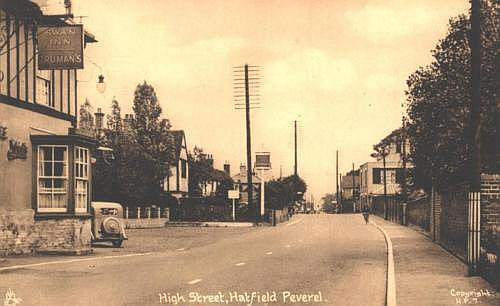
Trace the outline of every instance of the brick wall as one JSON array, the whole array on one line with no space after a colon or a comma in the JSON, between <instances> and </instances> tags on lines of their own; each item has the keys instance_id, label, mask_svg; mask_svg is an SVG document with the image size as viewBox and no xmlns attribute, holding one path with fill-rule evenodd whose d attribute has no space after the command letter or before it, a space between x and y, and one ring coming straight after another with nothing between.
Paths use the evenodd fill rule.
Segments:
<instances>
[{"instance_id":1,"label":"brick wall","mask_svg":"<svg viewBox=\"0 0 500 306\"><path fill-rule=\"evenodd\" d=\"M0 209L0 256L33 254L35 252L61 253L76 254L85 254L91 252L91 223L90 219L67 218L60 219L34 220L34 213L33 209L13 210Z\"/></svg>"},{"instance_id":2,"label":"brick wall","mask_svg":"<svg viewBox=\"0 0 500 306\"><path fill-rule=\"evenodd\" d=\"M498 287L500 282L499 276L500 274L499 261L498 257L500 257L500 174L483 174L481 177L481 255L480 266L482 275L493 283Z\"/></svg>"}]
</instances>

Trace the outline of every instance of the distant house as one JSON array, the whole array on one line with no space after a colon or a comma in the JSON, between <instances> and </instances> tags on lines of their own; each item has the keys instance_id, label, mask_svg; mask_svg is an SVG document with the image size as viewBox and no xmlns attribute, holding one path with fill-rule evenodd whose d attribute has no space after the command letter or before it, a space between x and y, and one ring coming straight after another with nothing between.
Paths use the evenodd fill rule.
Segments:
<instances>
[{"instance_id":1,"label":"distant house","mask_svg":"<svg viewBox=\"0 0 500 306\"><path fill-rule=\"evenodd\" d=\"M164 191L168 192L173 196L177 198L187 197L188 193L189 171L188 159L188 155L186 143L185 134L183 130L173 130L169 132L173 135L175 149L174 156L174 162L171 166L169 175L164 179Z\"/></svg>"},{"instance_id":2,"label":"distant house","mask_svg":"<svg viewBox=\"0 0 500 306\"><path fill-rule=\"evenodd\" d=\"M341 187L342 197L345 199L353 199L353 192L358 198L359 194L360 186L360 181L359 170L355 171L354 172L354 176L352 172L352 171L346 175L341 177ZM354 181L354 187L353 184L353 179Z\"/></svg>"},{"instance_id":3,"label":"distant house","mask_svg":"<svg viewBox=\"0 0 500 306\"><path fill-rule=\"evenodd\" d=\"M360 196L362 204L369 204L374 197L384 195L384 168L382 158L380 157L375 161L366 163L360 166ZM386 164L386 177L386 195L394 195L400 193L401 189L400 185L403 181L403 158L402 154L403 150L403 143L394 142L390 144L388 154L385 158ZM413 166L407 161L406 165L407 169ZM409 144L406 142L406 152L409 152Z\"/></svg>"},{"instance_id":4,"label":"distant house","mask_svg":"<svg viewBox=\"0 0 500 306\"><path fill-rule=\"evenodd\" d=\"M215 196L220 187L224 181L231 181L231 178L229 174L229 164L226 163L224 166L224 171L213 168L214 164L214 160L212 155L208 153L208 158L211 168L210 178L206 181L199 183L199 189L202 197L206 197Z\"/></svg>"},{"instance_id":5,"label":"distant house","mask_svg":"<svg viewBox=\"0 0 500 306\"><path fill-rule=\"evenodd\" d=\"M215 169L213 169L210 180L207 181L201 184L200 183L201 195L203 197L208 197L216 195L217 192L220 188L224 180L231 180L231 179L227 174L227 173L221 170Z\"/></svg>"},{"instance_id":6,"label":"distant house","mask_svg":"<svg viewBox=\"0 0 500 306\"><path fill-rule=\"evenodd\" d=\"M248 180L247 169L245 165L240 165L240 172L232 177L235 187L240 193L240 197L239 201L240 205L248 205ZM253 193L254 201L257 202L260 197L260 193L261 179L253 173L252 177Z\"/></svg>"}]
</instances>

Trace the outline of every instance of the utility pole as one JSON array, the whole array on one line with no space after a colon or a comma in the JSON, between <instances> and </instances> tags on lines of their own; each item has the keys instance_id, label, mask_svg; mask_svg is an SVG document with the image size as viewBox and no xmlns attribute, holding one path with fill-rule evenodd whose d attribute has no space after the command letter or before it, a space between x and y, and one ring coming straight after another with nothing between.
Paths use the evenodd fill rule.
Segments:
<instances>
[{"instance_id":1,"label":"utility pole","mask_svg":"<svg viewBox=\"0 0 500 306\"><path fill-rule=\"evenodd\" d=\"M246 131L247 153L247 180L248 186L247 184L248 201L249 205L254 206L253 201L253 184L252 179L253 173L252 173L251 140L250 115L250 104L248 72L248 66L246 63L244 67L245 71L245 97L246 119ZM257 215L257 207L253 207L255 211L255 215Z\"/></svg>"},{"instance_id":2,"label":"utility pole","mask_svg":"<svg viewBox=\"0 0 500 306\"><path fill-rule=\"evenodd\" d=\"M338 170L338 150L336 150L336 182L336 201L338 206L340 204L339 199L339 188L338 175L339 177Z\"/></svg>"},{"instance_id":3,"label":"utility pole","mask_svg":"<svg viewBox=\"0 0 500 306\"><path fill-rule=\"evenodd\" d=\"M342 175L343 174L339 173L339 204L340 204L342 208L342 212L344 212L343 201L342 183Z\"/></svg>"},{"instance_id":4,"label":"utility pole","mask_svg":"<svg viewBox=\"0 0 500 306\"><path fill-rule=\"evenodd\" d=\"M253 88L258 88L260 78L258 76L258 66L250 66L246 64L242 67L233 67L237 70L233 71L240 77L241 77L240 73L244 73L243 78L238 78L234 79L234 93L235 101L242 101L243 96L246 103L235 103L235 109L245 109L246 119L246 136L247 158L247 189L248 203L250 211L253 211L255 222L260 221L260 213L256 203L253 200L253 184L252 177L253 179L251 140L250 109L255 108L251 106L259 103L250 103L250 98L259 97L258 95L250 94L251 84ZM250 67L254 69L249 69Z\"/></svg>"},{"instance_id":5,"label":"utility pole","mask_svg":"<svg viewBox=\"0 0 500 306\"><path fill-rule=\"evenodd\" d=\"M406 179L407 181L406 157L406 153L407 155L406 148L407 141L406 126L406 119L407 118L403 117L402 136L402 173L402 208L403 209L402 216L402 224L406 226L406 216L407 194L407 184Z\"/></svg>"},{"instance_id":6,"label":"utility pole","mask_svg":"<svg viewBox=\"0 0 500 306\"><path fill-rule=\"evenodd\" d=\"M471 37L470 41L471 59L471 94L470 117L470 131L469 135L470 139L470 179L469 177L470 188L468 198L468 232L467 239L468 253L467 260L470 276L477 275L480 250L480 214L481 164L480 154L481 150L480 145L481 120L480 116L481 106L480 90L481 86L481 0L471 0Z\"/></svg>"},{"instance_id":7,"label":"utility pole","mask_svg":"<svg viewBox=\"0 0 500 306\"><path fill-rule=\"evenodd\" d=\"M386 157L387 153L385 150L383 154L382 153L383 165L383 176L384 182L383 180L384 192L384 214L385 220L388 220L389 216L388 212L387 193L386 171Z\"/></svg>"},{"instance_id":8,"label":"utility pole","mask_svg":"<svg viewBox=\"0 0 500 306\"><path fill-rule=\"evenodd\" d=\"M297 153L297 120L294 120L294 155L295 159L294 166L294 175L297 176L298 176Z\"/></svg>"},{"instance_id":9,"label":"utility pole","mask_svg":"<svg viewBox=\"0 0 500 306\"><path fill-rule=\"evenodd\" d=\"M356 212L355 195L355 186L354 169L354 161L352 164L352 174L351 172L352 180L352 194L353 208L353 212Z\"/></svg>"}]
</instances>

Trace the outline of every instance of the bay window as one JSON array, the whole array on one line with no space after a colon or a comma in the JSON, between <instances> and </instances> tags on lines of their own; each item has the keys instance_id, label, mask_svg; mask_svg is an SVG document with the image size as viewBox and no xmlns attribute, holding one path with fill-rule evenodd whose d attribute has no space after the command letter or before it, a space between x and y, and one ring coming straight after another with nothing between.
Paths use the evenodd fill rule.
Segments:
<instances>
[{"instance_id":1,"label":"bay window","mask_svg":"<svg viewBox=\"0 0 500 306\"><path fill-rule=\"evenodd\" d=\"M38 215L66 214L80 214L87 215L89 211L91 180L91 150L95 145L95 141L89 138L75 135L32 135L31 139L33 147L34 181L33 207Z\"/></svg>"}]
</instances>

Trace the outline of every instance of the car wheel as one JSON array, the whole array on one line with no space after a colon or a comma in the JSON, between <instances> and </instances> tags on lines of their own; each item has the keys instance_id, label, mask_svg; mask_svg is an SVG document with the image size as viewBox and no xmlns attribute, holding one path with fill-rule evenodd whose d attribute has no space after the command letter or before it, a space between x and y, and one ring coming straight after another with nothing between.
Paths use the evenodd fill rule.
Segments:
<instances>
[{"instance_id":1,"label":"car wheel","mask_svg":"<svg viewBox=\"0 0 500 306\"><path fill-rule=\"evenodd\" d=\"M121 225L119 220L117 218L113 217L109 217L105 219L102 224L102 227L105 233L110 234L116 234L120 233L120 229Z\"/></svg>"},{"instance_id":2,"label":"car wheel","mask_svg":"<svg viewBox=\"0 0 500 306\"><path fill-rule=\"evenodd\" d=\"M113 240L112 243L114 247L121 247L123 240Z\"/></svg>"}]
</instances>

